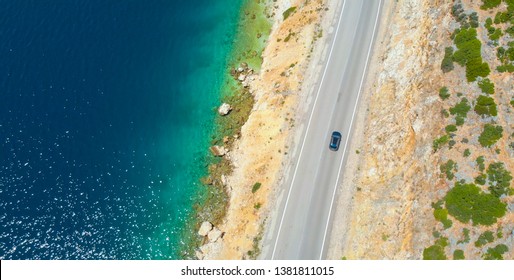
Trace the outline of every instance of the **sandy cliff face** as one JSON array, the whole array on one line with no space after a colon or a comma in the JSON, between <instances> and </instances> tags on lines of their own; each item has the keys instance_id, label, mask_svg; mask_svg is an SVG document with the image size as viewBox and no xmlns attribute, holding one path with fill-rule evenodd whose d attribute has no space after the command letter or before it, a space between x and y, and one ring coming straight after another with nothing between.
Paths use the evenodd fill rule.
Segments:
<instances>
[{"instance_id":1,"label":"sandy cliff face","mask_svg":"<svg viewBox=\"0 0 514 280\"><path fill-rule=\"evenodd\" d=\"M280 1L274 2L275 16L275 23L264 53L261 71L249 85L256 101L250 117L241 130L241 136L230 153L234 169L233 174L226 179L230 200L226 217L219 229L224 232L223 238L214 243L204 245L203 252L200 257L208 259L234 259L255 258L258 253L258 243L264 220L269 210L270 193L276 185L277 177L282 168L284 158L289 148L287 140L294 123L299 93L308 58L317 39L321 37L319 22L325 8L324 1ZM290 7L296 7L295 11L284 21L282 13ZM253 186L260 184L259 188Z\"/></svg>"}]
</instances>

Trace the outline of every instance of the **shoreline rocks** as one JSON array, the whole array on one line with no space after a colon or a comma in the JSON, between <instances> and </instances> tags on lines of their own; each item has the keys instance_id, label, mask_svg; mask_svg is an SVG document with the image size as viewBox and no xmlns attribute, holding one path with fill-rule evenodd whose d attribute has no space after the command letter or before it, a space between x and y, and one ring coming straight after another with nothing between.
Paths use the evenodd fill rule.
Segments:
<instances>
[{"instance_id":1,"label":"shoreline rocks","mask_svg":"<svg viewBox=\"0 0 514 280\"><path fill-rule=\"evenodd\" d=\"M226 103L223 103L218 109L218 113L222 116L228 115L232 109L233 109L231 105Z\"/></svg>"},{"instance_id":2,"label":"shoreline rocks","mask_svg":"<svg viewBox=\"0 0 514 280\"><path fill-rule=\"evenodd\" d=\"M202 236L207 236L209 232L213 229L213 225L210 222L206 221L202 223L198 232L199 235Z\"/></svg>"},{"instance_id":3,"label":"shoreline rocks","mask_svg":"<svg viewBox=\"0 0 514 280\"><path fill-rule=\"evenodd\" d=\"M201 225L198 233L200 236L207 237L204 240L204 244L197 249L194 255L200 260L204 259L206 255L208 255L214 251L219 251L222 245L221 244L224 233L208 221L204 221Z\"/></svg>"},{"instance_id":4,"label":"shoreline rocks","mask_svg":"<svg viewBox=\"0 0 514 280\"><path fill-rule=\"evenodd\" d=\"M228 151L225 147L216 145L209 147L210 150L213 155L218 157L225 156L228 152Z\"/></svg>"}]
</instances>

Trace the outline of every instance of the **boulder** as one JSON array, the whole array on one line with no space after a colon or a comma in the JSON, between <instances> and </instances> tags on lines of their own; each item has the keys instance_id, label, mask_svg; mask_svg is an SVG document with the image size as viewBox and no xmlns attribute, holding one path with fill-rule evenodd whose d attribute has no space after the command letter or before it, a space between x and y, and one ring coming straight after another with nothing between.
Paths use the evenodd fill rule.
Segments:
<instances>
[{"instance_id":1,"label":"boulder","mask_svg":"<svg viewBox=\"0 0 514 280\"><path fill-rule=\"evenodd\" d=\"M216 228L213 228L208 234L208 238L210 243L215 242L222 236L223 232L220 230Z\"/></svg>"},{"instance_id":2,"label":"boulder","mask_svg":"<svg viewBox=\"0 0 514 280\"><path fill-rule=\"evenodd\" d=\"M232 109L231 105L226 103L223 103L218 109L218 113L222 116L224 116L228 114L229 114L229 113Z\"/></svg>"},{"instance_id":3,"label":"boulder","mask_svg":"<svg viewBox=\"0 0 514 280\"><path fill-rule=\"evenodd\" d=\"M228 151L225 147L216 145L212 146L210 148L211 153L215 156L222 156L226 155Z\"/></svg>"},{"instance_id":4,"label":"boulder","mask_svg":"<svg viewBox=\"0 0 514 280\"><path fill-rule=\"evenodd\" d=\"M243 67L239 67L237 70L237 72L241 73L242 71L243 73L244 69Z\"/></svg>"},{"instance_id":5,"label":"boulder","mask_svg":"<svg viewBox=\"0 0 514 280\"><path fill-rule=\"evenodd\" d=\"M198 232L199 235L202 236L207 236L209 232L213 229L213 225L210 222L206 221L202 223Z\"/></svg>"},{"instance_id":6,"label":"boulder","mask_svg":"<svg viewBox=\"0 0 514 280\"><path fill-rule=\"evenodd\" d=\"M246 75L242 74L241 73L238 77L238 80L242 82L246 79Z\"/></svg>"}]
</instances>

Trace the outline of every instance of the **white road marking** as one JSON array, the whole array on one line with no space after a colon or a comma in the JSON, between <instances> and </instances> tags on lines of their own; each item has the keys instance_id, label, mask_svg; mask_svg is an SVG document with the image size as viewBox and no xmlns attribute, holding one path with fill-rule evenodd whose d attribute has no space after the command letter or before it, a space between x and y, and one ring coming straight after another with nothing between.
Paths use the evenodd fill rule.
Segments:
<instances>
[{"instance_id":1,"label":"white road marking","mask_svg":"<svg viewBox=\"0 0 514 280\"><path fill-rule=\"evenodd\" d=\"M338 24L336 29L335 34L327 61L318 90L309 119L305 134L298 159L293 176L291 185L289 189L288 194L279 226L277 235L272 254L271 260L275 259L274 258L280 235L283 222L288 204L291 193L292 187L294 184L295 179L304 147L306 138L308 135L308 133L313 116L318 99L322 86L330 61L335 44L342 19L343 12L345 7L346 1L344 1L343 6L341 12L339 16Z\"/></svg>"},{"instance_id":2,"label":"white road marking","mask_svg":"<svg viewBox=\"0 0 514 280\"><path fill-rule=\"evenodd\" d=\"M366 76L367 67L369 62L369 58L373 44L373 42L380 12L382 0L380 0L378 10L375 21L370 45L369 47L365 65L360 84L356 102L355 103L350 124L349 132L351 132L355 115L356 110L359 100L365 76ZM350 134L351 133L347 133L347 135L342 157L335 185L329 212L325 229L323 241L322 245L319 259L322 260L323 252L326 240L330 219L331 214L335 198L341 172L347 147Z\"/></svg>"}]
</instances>

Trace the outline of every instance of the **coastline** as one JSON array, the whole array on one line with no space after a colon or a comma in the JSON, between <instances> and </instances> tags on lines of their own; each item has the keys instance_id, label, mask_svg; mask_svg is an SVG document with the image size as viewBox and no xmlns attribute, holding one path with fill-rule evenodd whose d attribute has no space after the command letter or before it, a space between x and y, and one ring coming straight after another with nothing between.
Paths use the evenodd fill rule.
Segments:
<instances>
[{"instance_id":1,"label":"coastline","mask_svg":"<svg viewBox=\"0 0 514 280\"><path fill-rule=\"evenodd\" d=\"M309 89L304 87L310 82L305 80L311 61L311 57L319 57L323 50L317 47L324 37L321 20L327 9L326 1L313 1L306 3L285 0L274 2L272 7L268 6L268 15L273 18L273 27L262 56L262 66L259 71L253 72L252 64L235 66L231 73L251 95L251 101L246 119L239 117L240 134L213 142L219 144L225 144L229 149L223 152L222 159L228 163L223 168L212 170L211 177L203 181L221 185L228 194L224 218L212 221L204 217L198 222L202 224L197 234L204 240L195 253L197 259L255 259L259 256L261 246L260 242L266 226L266 221L273 213L275 192L281 179L285 163L288 162L288 153L296 134L295 121L303 116L304 100L309 98ZM239 107L233 106L233 110L226 116L222 120L233 113ZM336 10L331 6L329 11ZM245 77L241 79L241 71Z\"/></svg>"},{"instance_id":2,"label":"coastline","mask_svg":"<svg viewBox=\"0 0 514 280\"><path fill-rule=\"evenodd\" d=\"M207 237L198 234L202 222L208 221L212 224L216 225L221 223L226 215L229 199L225 178L232 173L233 165L229 152L240 135L241 128L248 118L254 104L254 99L248 86L250 79L254 80L262 62L262 53L271 29L271 25L268 0L260 1L242 0L239 18L232 42L232 46L226 61L223 81L219 89L219 105L227 104L229 107L228 111L222 114L217 106L213 111L217 111L213 121L213 129L209 136L210 148L206 150L203 162L206 171L203 177L197 179L201 189L188 222L182 234L182 245L180 249L182 259L193 259L198 258L196 249L208 241ZM220 238L224 233L218 232Z\"/></svg>"}]
</instances>

